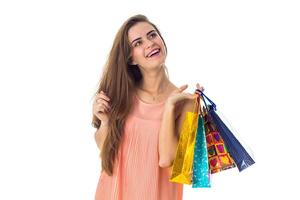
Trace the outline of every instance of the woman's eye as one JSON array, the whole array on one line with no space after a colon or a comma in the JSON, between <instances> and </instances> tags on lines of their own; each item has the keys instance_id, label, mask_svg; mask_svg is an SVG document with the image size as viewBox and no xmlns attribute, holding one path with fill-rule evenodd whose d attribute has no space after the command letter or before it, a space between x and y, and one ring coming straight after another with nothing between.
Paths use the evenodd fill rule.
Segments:
<instances>
[{"instance_id":1,"label":"woman's eye","mask_svg":"<svg viewBox=\"0 0 300 200\"><path fill-rule=\"evenodd\" d=\"M152 38L156 37L157 34L156 33L152 33L151 35L150 33L150 38Z\"/></svg>"},{"instance_id":2,"label":"woman's eye","mask_svg":"<svg viewBox=\"0 0 300 200\"><path fill-rule=\"evenodd\" d=\"M141 42L139 41L134 44L135 47L141 45Z\"/></svg>"}]
</instances>

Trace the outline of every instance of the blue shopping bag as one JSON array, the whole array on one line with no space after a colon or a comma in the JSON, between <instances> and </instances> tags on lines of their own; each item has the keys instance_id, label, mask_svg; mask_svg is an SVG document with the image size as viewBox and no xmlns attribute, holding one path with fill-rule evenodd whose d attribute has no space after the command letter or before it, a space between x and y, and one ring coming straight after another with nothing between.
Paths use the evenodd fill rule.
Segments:
<instances>
[{"instance_id":1,"label":"blue shopping bag","mask_svg":"<svg viewBox=\"0 0 300 200\"><path fill-rule=\"evenodd\" d=\"M240 171L241 171L247 168L255 163L253 159L230 130L221 119L216 112L216 104L212 101L201 91L197 89L198 93L199 92L203 99L205 106L208 111L209 116L216 126L216 127L224 141L230 154L236 165L239 170Z\"/></svg>"}]
</instances>

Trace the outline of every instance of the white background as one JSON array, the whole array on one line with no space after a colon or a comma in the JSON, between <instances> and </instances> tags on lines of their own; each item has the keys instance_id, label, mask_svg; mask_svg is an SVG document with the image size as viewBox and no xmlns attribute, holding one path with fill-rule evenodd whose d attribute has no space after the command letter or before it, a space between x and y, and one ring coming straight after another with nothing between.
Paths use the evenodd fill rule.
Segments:
<instances>
[{"instance_id":1,"label":"white background","mask_svg":"<svg viewBox=\"0 0 300 200\"><path fill-rule=\"evenodd\" d=\"M92 112L92 95L96 91L101 72L117 30L126 19L135 14L144 14L159 27L168 47L167 65L171 80L178 86L189 83L188 91L192 93L197 82L204 86L207 95L212 99L238 132L238 136L250 147L255 157L256 164L240 173L233 169L212 176L212 189L193 189L189 186L185 186L184 199L190 200L203 199L270 199L275 198L296 199L298 195L299 169L299 97L300 37L300 8L297 1L266 1L262 0L242 1L185 1L181 3L157 1L98 1L84 0L21 1L12 0L0 2L0 195L1 200L23 199L40 200L93 200L100 172L99 152L94 141L94 130L91 126Z\"/></svg>"}]
</instances>

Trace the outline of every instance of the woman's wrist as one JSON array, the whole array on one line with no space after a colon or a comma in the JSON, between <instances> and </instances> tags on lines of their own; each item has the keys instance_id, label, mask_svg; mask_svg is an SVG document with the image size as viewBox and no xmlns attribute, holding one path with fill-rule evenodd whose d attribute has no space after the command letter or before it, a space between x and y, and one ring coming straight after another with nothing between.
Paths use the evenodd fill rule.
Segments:
<instances>
[{"instance_id":1,"label":"woman's wrist","mask_svg":"<svg viewBox=\"0 0 300 200\"><path fill-rule=\"evenodd\" d=\"M108 126L108 121L101 121L101 126L105 127Z\"/></svg>"},{"instance_id":2,"label":"woman's wrist","mask_svg":"<svg viewBox=\"0 0 300 200\"><path fill-rule=\"evenodd\" d=\"M164 110L167 111L174 111L175 109L175 105L167 101L165 105L165 106Z\"/></svg>"}]
</instances>

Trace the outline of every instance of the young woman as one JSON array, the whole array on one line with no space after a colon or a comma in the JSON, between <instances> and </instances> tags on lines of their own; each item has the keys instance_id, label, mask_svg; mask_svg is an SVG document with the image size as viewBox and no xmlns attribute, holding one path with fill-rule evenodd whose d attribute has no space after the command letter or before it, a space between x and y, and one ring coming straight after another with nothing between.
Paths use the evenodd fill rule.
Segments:
<instances>
[{"instance_id":1,"label":"young woman","mask_svg":"<svg viewBox=\"0 0 300 200\"><path fill-rule=\"evenodd\" d=\"M179 136L179 131L183 121L185 112L193 110L194 102L197 95L183 92L188 86L176 87L169 79L166 72L165 60L167 55L167 47L157 27L142 15L137 15L128 19L121 27L116 36L98 88L93 106L93 125L97 128L95 139L100 152L102 169L95 196L95 200L182 200L183 186L169 181L172 163L175 157ZM203 87L197 84L198 89L203 91Z\"/></svg>"}]
</instances>

